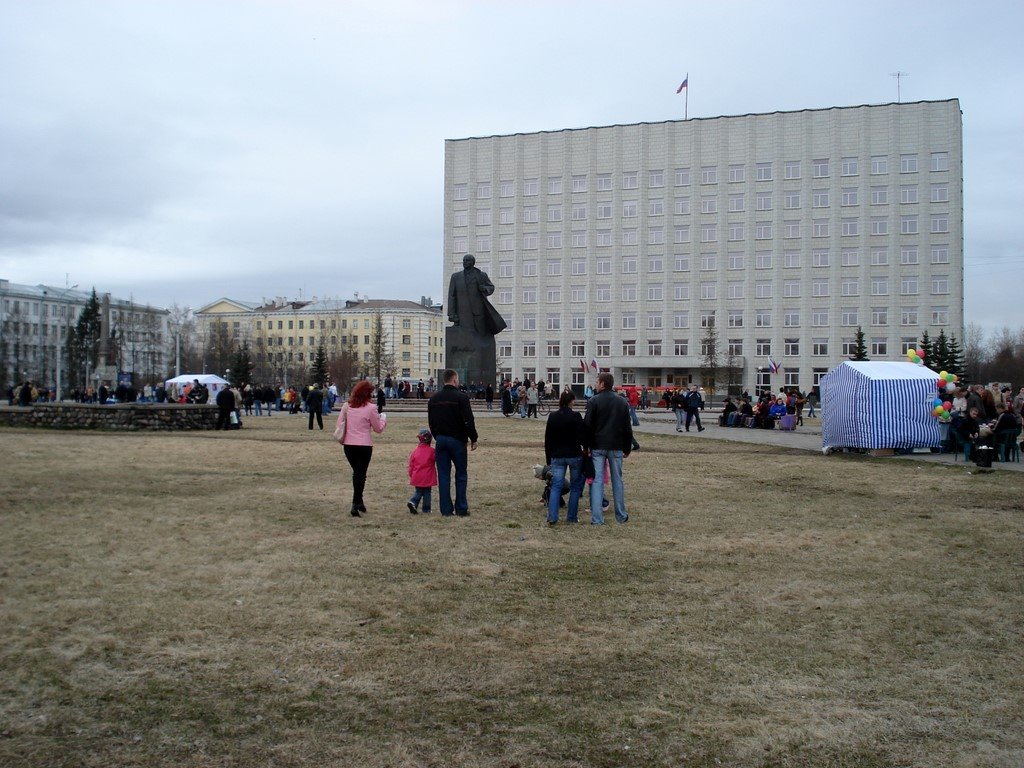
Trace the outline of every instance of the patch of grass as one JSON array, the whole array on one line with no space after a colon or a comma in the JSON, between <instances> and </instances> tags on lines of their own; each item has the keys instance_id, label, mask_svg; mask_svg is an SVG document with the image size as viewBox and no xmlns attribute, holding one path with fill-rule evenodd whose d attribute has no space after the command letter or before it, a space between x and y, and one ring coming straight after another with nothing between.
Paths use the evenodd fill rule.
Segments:
<instances>
[{"instance_id":1,"label":"patch of grass","mask_svg":"<svg viewBox=\"0 0 1024 768\"><path fill-rule=\"evenodd\" d=\"M481 418L481 449L471 454L470 518L450 520L433 515L408 515L405 462L422 420L396 415L374 449L365 519L348 517L349 469L327 433L309 433L302 418L249 419L243 432L166 435L2 431L6 458L0 496L0 764L15 766L754 766L1015 766L1024 762L1024 691L1020 682L1024 555L1019 475L968 476L962 469L653 435L625 463L629 525L547 527L531 465L541 460L543 423Z\"/></svg>"}]
</instances>

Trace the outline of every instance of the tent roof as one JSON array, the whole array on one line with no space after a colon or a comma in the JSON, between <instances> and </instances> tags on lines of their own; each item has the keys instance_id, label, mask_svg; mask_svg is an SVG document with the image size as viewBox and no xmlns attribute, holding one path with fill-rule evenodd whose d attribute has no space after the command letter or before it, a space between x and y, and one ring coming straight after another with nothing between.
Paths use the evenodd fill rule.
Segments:
<instances>
[{"instance_id":1,"label":"tent roof","mask_svg":"<svg viewBox=\"0 0 1024 768\"><path fill-rule=\"evenodd\" d=\"M900 380L915 379L934 380L938 379L938 374L927 367L907 362L881 361L844 361L840 367L845 366L866 377L875 380Z\"/></svg>"},{"instance_id":2,"label":"tent roof","mask_svg":"<svg viewBox=\"0 0 1024 768\"><path fill-rule=\"evenodd\" d=\"M182 374L165 381L165 384L182 384L191 383L197 378L201 384L229 384L228 381L214 374Z\"/></svg>"}]
</instances>

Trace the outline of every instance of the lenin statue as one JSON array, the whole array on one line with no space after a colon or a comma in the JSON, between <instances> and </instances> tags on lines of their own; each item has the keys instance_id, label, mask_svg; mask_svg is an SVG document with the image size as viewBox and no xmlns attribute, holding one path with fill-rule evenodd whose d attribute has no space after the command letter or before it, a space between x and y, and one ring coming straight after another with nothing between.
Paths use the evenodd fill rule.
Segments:
<instances>
[{"instance_id":1,"label":"lenin statue","mask_svg":"<svg viewBox=\"0 0 1024 768\"><path fill-rule=\"evenodd\" d=\"M467 385L483 387L496 381L495 343L493 337L507 327L500 313L486 300L494 291L494 286L486 273L476 267L474 255L466 254L463 258L463 271L451 274L446 307L448 318L453 324L446 332L446 365L459 372L461 381Z\"/></svg>"}]
</instances>

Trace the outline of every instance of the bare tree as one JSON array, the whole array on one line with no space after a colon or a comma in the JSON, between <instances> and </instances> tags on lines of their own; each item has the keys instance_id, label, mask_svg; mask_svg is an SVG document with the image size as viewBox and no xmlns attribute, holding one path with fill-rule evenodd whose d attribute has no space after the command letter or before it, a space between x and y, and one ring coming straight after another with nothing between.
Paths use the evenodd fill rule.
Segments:
<instances>
[{"instance_id":1,"label":"bare tree","mask_svg":"<svg viewBox=\"0 0 1024 768\"><path fill-rule=\"evenodd\" d=\"M981 380L982 373L981 369L984 358L984 333L980 325L973 323L966 325L962 346L965 370L964 375L968 382L976 382Z\"/></svg>"}]
</instances>

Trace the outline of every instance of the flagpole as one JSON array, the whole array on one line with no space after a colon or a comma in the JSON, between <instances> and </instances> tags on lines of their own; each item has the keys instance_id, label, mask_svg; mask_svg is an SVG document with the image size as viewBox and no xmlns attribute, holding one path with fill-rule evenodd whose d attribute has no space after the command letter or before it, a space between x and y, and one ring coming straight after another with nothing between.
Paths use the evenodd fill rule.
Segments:
<instances>
[{"instance_id":1,"label":"flagpole","mask_svg":"<svg viewBox=\"0 0 1024 768\"><path fill-rule=\"evenodd\" d=\"M687 86L686 90L686 94L684 102L684 121L688 119L688 95L689 91L688 84L688 74L687 72L686 79Z\"/></svg>"}]
</instances>

